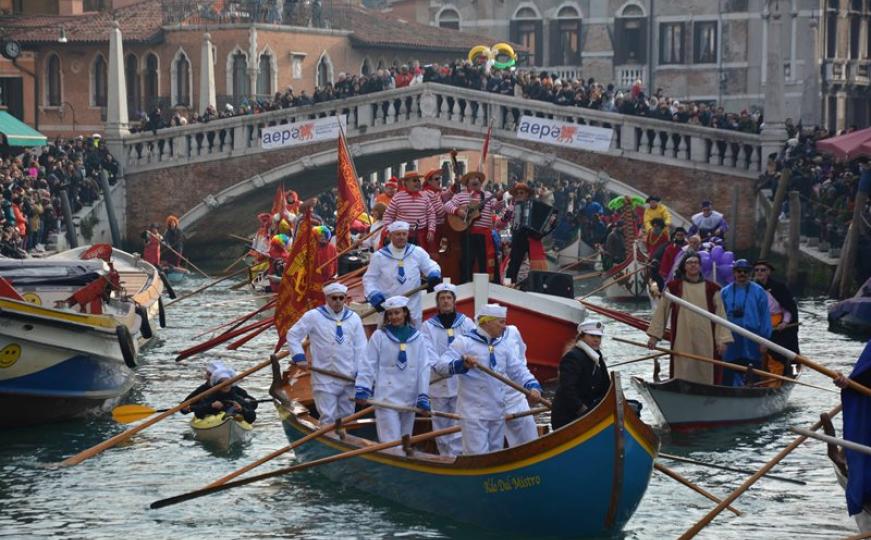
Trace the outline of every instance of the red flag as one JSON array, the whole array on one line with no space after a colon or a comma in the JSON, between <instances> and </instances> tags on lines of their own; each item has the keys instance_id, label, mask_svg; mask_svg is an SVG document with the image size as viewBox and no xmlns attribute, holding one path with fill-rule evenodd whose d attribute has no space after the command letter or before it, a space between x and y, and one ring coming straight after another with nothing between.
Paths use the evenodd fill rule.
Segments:
<instances>
[{"instance_id":1,"label":"red flag","mask_svg":"<svg viewBox=\"0 0 871 540\"><path fill-rule=\"evenodd\" d=\"M312 230L311 210L309 208L301 220L296 237L286 260L285 270L280 283L275 314L275 325L279 335L279 340L276 346L276 351L284 344L287 331L305 312L316 307L322 303L322 283L316 271L316 260L318 245L317 238Z\"/></svg>"},{"instance_id":2,"label":"red flag","mask_svg":"<svg viewBox=\"0 0 871 540\"><path fill-rule=\"evenodd\" d=\"M336 247L339 252L343 251L351 246L351 226L365 210L362 194L357 179L357 175L343 133L340 132L338 142L338 205L336 225Z\"/></svg>"},{"instance_id":3,"label":"red flag","mask_svg":"<svg viewBox=\"0 0 871 540\"><path fill-rule=\"evenodd\" d=\"M492 130L492 124L488 129L488 131L482 146L481 155L478 168L478 172L482 171L488 153Z\"/></svg>"},{"instance_id":4,"label":"red flag","mask_svg":"<svg viewBox=\"0 0 871 540\"><path fill-rule=\"evenodd\" d=\"M274 198L270 217L274 217L277 213L280 216L282 216L286 207L286 196L285 191L283 185L279 185L276 191Z\"/></svg>"}]
</instances>

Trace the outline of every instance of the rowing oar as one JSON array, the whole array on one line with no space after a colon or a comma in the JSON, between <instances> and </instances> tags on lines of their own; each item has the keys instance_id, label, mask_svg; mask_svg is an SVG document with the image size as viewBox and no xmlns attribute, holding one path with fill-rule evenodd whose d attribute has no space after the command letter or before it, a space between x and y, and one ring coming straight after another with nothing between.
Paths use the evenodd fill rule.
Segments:
<instances>
[{"instance_id":1,"label":"rowing oar","mask_svg":"<svg viewBox=\"0 0 871 540\"><path fill-rule=\"evenodd\" d=\"M191 261L167 243L159 236L149 231L147 231L149 235L153 237L158 239L161 244L201 274L207 279L212 279L212 277L207 274L199 268Z\"/></svg>"},{"instance_id":2,"label":"rowing oar","mask_svg":"<svg viewBox=\"0 0 871 540\"><path fill-rule=\"evenodd\" d=\"M671 354L692 360L704 362L741 372L748 373L754 373L762 376L779 380L828 392L838 393L836 390L815 385L797 380L797 379L742 365L726 362L687 352L684 352L657 346L652 349L665 353ZM615 341L629 344L644 348L649 348L647 344L614 336Z\"/></svg>"},{"instance_id":3,"label":"rowing oar","mask_svg":"<svg viewBox=\"0 0 871 540\"><path fill-rule=\"evenodd\" d=\"M696 465L721 470L745 474L753 474L755 471L747 469L731 467L707 462L700 461L693 459L675 455L659 452L658 457L674 461ZM806 482L794 479L776 475L766 474L765 477L769 479L800 485L806 485Z\"/></svg>"},{"instance_id":4,"label":"rowing oar","mask_svg":"<svg viewBox=\"0 0 871 540\"><path fill-rule=\"evenodd\" d=\"M247 238L237 235L230 233L227 236L233 239L241 241L249 244L253 241L252 240L251 238Z\"/></svg>"},{"instance_id":5,"label":"rowing oar","mask_svg":"<svg viewBox=\"0 0 871 540\"><path fill-rule=\"evenodd\" d=\"M719 504L723 502L721 499L687 479L678 473L666 467L659 463L654 463L654 468L658 471L698 493L712 501ZM727 505L726 508L732 512L737 516L743 515L743 513L732 507Z\"/></svg>"},{"instance_id":6,"label":"rowing oar","mask_svg":"<svg viewBox=\"0 0 871 540\"><path fill-rule=\"evenodd\" d=\"M618 278L609 278L604 284L590 292L579 298L577 298L578 301L582 301L599 292L626 279L627 278L643 270L645 270L647 265L644 263L639 263L643 265L635 270L627 274L623 275Z\"/></svg>"},{"instance_id":7,"label":"rowing oar","mask_svg":"<svg viewBox=\"0 0 871 540\"><path fill-rule=\"evenodd\" d=\"M370 238L380 231L384 227L382 225L371 231L364 237L359 239L354 242L348 247L335 255L328 260L317 267L316 271L318 272L322 269L327 266L340 257L349 252L359 247L359 245L366 240Z\"/></svg>"},{"instance_id":8,"label":"rowing oar","mask_svg":"<svg viewBox=\"0 0 871 540\"><path fill-rule=\"evenodd\" d=\"M761 478L784 458L807 439L803 434L795 439L775 456L758 470L720 503L700 520L680 536L678 540L688 540L693 538L719 514L729 504L735 500ZM830 418L835 416L840 413L842 406L838 405L827 413ZM812 431L818 431L823 424L822 420L818 420L810 429Z\"/></svg>"},{"instance_id":9,"label":"rowing oar","mask_svg":"<svg viewBox=\"0 0 871 540\"><path fill-rule=\"evenodd\" d=\"M592 272L575 276L573 278L574 281L579 281L592 278L599 277L605 273L602 271L598 271L596 272Z\"/></svg>"},{"instance_id":10,"label":"rowing oar","mask_svg":"<svg viewBox=\"0 0 871 540\"><path fill-rule=\"evenodd\" d=\"M234 267L245 259L248 255L248 250L246 250L241 256L236 259L222 271L222 275L228 272Z\"/></svg>"},{"instance_id":11,"label":"rowing oar","mask_svg":"<svg viewBox=\"0 0 871 540\"><path fill-rule=\"evenodd\" d=\"M813 433L815 432L802 428L792 427L791 429L794 433L819 440L827 443L836 445L865 454L871 455L871 447L844 439L821 434Z\"/></svg>"},{"instance_id":12,"label":"rowing oar","mask_svg":"<svg viewBox=\"0 0 871 540\"><path fill-rule=\"evenodd\" d=\"M657 352L652 354L651 354L630 360L618 363L608 366L609 369L625 365L656 358L669 354L666 352Z\"/></svg>"},{"instance_id":13,"label":"rowing oar","mask_svg":"<svg viewBox=\"0 0 871 540\"><path fill-rule=\"evenodd\" d=\"M224 388L232 385L251 374L270 365L272 359L268 359L246 370L231 378L211 387L183 402L149 419L142 423L62 461L60 465L66 466L78 464L130 438L137 433L166 418L186 407ZM282 357L287 356L288 352L283 352L276 356Z\"/></svg>"},{"instance_id":14,"label":"rowing oar","mask_svg":"<svg viewBox=\"0 0 871 540\"><path fill-rule=\"evenodd\" d=\"M474 367L493 377L529 398L531 397L531 392L527 389L508 378L477 361L474 361ZM539 402L546 406L548 409L552 408L552 403L543 397L540 397Z\"/></svg>"},{"instance_id":15,"label":"rowing oar","mask_svg":"<svg viewBox=\"0 0 871 540\"><path fill-rule=\"evenodd\" d=\"M112 412L112 417L117 423L127 424L135 422L157 413L168 412L170 408L155 409L147 405L133 404L127 404L116 407ZM255 401L258 403L274 402L274 398L266 398Z\"/></svg>"},{"instance_id":16,"label":"rowing oar","mask_svg":"<svg viewBox=\"0 0 871 540\"><path fill-rule=\"evenodd\" d=\"M249 333L257 329L270 328L274 321L274 317L269 317L243 327L230 331L224 333L212 339L179 352L174 361L179 362L194 355L210 350L218 345L236 337Z\"/></svg>"},{"instance_id":17,"label":"rowing oar","mask_svg":"<svg viewBox=\"0 0 871 540\"><path fill-rule=\"evenodd\" d=\"M222 282L230 279L248 271L247 267L240 270L220 278L198 288L167 303L165 306L168 307L180 301L195 295Z\"/></svg>"},{"instance_id":18,"label":"rowing oar","mask_svg":"<svg viewBox=\"0 0 871 540\"><path fill-rule=\"evenodd\" d=\"M156 501L150 505L150 509L157 509L214 493L249 484L259 481L347 459L353 457L373 453L403 445L412 445L435 438L459 432L461 429L458 425L448 428L392 441L380 443L331 456L279 469L266 473L223 484L205 488L180 495Z\"/></svg>"},{"instance_id":19,"label":"rowing oar","mask_svg":"<svg viewBox=\"0 0 871 540\"><path fill-rule=\"evenodd\" d=\"M231 326L233 327L226 330L221 334L234 330L240 324L247 321L257 314L267 310L268 308L273 306L275 302L274 295L267 295L259 297L251 297L243 299L249 302L251 299L264 298L269 298L272 300L253 312L247 313L237 318L217 326L208 329L193 337L192 339L197 339L211 333L226 327ZM219 304L211 304L213 306Z\"/></svg>"},{"instance_id":20,"label":"rowing oar","mask_svg":"<svg viewBox=\"0 0 871 540\"><path fill-rule=\"evenodd\" d=\"M838 373L802 355L789 350L749 331L744 328L718 316L683 299L675 296L667 290L663 292L665 298L687 309L729 329L733 332L741 335L792 361L795 361L834 380L840 377ZM849 388L871 398L871 389L851 379L847 379L846 383Z\"/></svg>"},{"instance_id":21,"label":"rowing oar","mask_svg":"<svg viewBox=\"0 0 871 540\"><path fill-rule=\"evenodd\" d=\"M403 296L410 297L419 292L427 289L429 284L422 284L422 285L403 294ZM359 315L360 319L363 320L379 311L375 307L360 314Z\"/></svg>"}]
</instances>

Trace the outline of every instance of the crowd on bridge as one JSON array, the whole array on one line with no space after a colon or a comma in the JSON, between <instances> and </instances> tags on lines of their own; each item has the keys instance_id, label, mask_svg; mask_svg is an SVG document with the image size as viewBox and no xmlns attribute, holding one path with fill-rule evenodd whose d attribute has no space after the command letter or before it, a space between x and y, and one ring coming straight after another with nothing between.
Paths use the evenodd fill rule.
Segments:
<instances>
[{"instance_id":1,"label":"crowd on bridge","mask_svg":"<svg viewBox=\"0 0 871 540\"><path fill-rule=\"evenodd\" d=\"M557 73L531 69L487 70L466 60L457 60L449 63L422 65L416 60L410 64L380 68L371 73L358 75L339 73L336 80L319 87L311 95L305 90L297 92L290 86L271 97L242 97L237 104L226 103L221 107L209 107L204 111L191 113L188 117L178 112L167 118L159 108L142 117L140 130L155 131L164 127L206 122L216 119L309 105L410 86L427 81L480 91L518 97L570 107L577 107L614 113L648 117L661 120L748 133L759 133L763 119L759 110L730 112L715 103L682 101L668 95L660 87L651 94L645 92L643 81L637 80L628 88L619 88L613 83L603 83L591 78L561 78Z\"/></svg>"},{"instance_id":2,"label":"crowd on bridge","mask_svg":"<svg viewBox=\"0 0 871 540\"><path fill-rule=\"evenodd\" d=\"M29 148L20 153L10 152L0 154L0 233L0 256L23 258L29 252L43 250L48 243L51 235L64 229L61 195L62 190L66 192L73 213L93 204L102 197L98 175L106 174L110 183L114 183L118 168L118 163L103 145L99 133L88 137L80 136L66 140L59 138L42 147Z\"/></svg>"}]
</instances>

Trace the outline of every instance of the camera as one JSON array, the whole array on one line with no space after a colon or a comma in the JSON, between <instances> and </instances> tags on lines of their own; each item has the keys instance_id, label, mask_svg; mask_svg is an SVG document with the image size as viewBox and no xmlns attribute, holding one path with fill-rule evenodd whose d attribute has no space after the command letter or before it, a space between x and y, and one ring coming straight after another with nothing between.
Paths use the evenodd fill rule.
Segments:
<instances>
[{"instance_id":1,"label":"camera","mask_svg":"<svg viewBox=\"0 0 871 540\"><path fill-rule=\"evenodd\" d=\"M744 312L743 308L737 308L732 311L732 316L738 318L743 318Z\"/></svg>"}]
</instances>

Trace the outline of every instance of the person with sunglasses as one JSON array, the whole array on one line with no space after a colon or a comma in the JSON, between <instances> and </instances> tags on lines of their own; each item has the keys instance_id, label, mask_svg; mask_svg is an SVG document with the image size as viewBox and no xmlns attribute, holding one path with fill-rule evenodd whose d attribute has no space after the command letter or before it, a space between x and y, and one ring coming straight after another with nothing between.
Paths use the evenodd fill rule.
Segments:
<instances>
[{"instance_id":1,"label":"person with sunglasses","mask_svg":"<svg viewBox=\"0 0 871 540\"><path fill-rule=\"evenodd\" d=\"M316 366L354 377L366 353L367 341L360 316L346 307L347 287L340 283L335 282L324 286L325 305L308 311L287 332L287 344L293 363L306 362L302 341L308 337L312 364ZM322 426L354 413L354 384L315 372L311 374L313 395Z\"/></svg>"},{"instance_id":2,"label":"person with sunglasses","mask_svg":"<svg viewBox=\"0 0 871 540\"><path fill-rule=\"evenodd\" d=\"M734 281L722 289L722 297L728 320L764 338L770 338L772 330L768 296L764 289L749 278L753 267L746 259L738 259L733 266ZM732 332L734 341L727 346L723 359L728 362L758 368L762 368L762 356L766 352L764 347L745 337ZM723 386L740 386L752 383L752 377L746 377L744 373L726 369L723 375Z\"/></svg>"}]
</instances>

